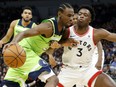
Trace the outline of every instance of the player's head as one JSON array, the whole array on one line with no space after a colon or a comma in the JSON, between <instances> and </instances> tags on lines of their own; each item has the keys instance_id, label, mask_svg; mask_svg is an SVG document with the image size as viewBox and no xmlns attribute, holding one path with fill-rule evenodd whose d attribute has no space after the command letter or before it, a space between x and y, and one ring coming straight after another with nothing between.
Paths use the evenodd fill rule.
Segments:
<instances>
[{"instance_id":1,"label":"player's head","mask_svg":"<svg viewBox=\"0 0 116 87\"><path fill-rule=\"evenodd\" d=\"M94 20L95 16L95 12L93 8L91 6L85 5L83 5L79 7L78 10L78 24L81 24L83 26L89 25L89 23L90 23Z\"/></svg>"},{"instance_id":2,"label":"player's head","mask_svg":"<svg viewBox=\"0 0 116 87\"><path fill-rule=\"evenodd\" d=\"M27 7L23 7L23 11L21 15L23 20L26 22L29 22L32 18L32 11L31 7L25 6Z\"/></svg>"},{"instance_id":3,"label":"player's head","mask_svg":"<svg viewBox=\"0 0 116 87\"><path fill-rule=\"evenodd\" d=\"M61 24L62 23L63 26L70 26L72 24L73 14L74 16L74 11L73 7L69 4L67 3L63 3L65 4L61 4L58 9L58 20Z\"/></svg>"},{"instance_id":4,"label":"player's head","mask_svg":"<svg viewBox=\"0 0 116 87\"><path fill-rule=\"evenodd\" d=\"M72 21L74 23L72 24L77 24L77 23L78 17L77 19L78 15L79 14L75 13Z\"/></svg>"}]
</instances>

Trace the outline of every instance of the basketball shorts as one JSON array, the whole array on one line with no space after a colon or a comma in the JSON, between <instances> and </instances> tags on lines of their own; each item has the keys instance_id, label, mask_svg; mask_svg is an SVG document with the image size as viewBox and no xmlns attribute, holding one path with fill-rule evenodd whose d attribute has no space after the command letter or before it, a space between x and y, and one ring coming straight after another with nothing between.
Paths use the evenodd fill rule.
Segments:
<instances>
[{"instance_id":1,"label":"basketball shorts","mask_svg":"<svg viewBox=\"0 0 116 87\"><path fill-rule=\"evenodd\" d=\"M62 67L61 71L58 76L59 80L59 82L60 86L57 87L74 87L72 86L76 84L77 86L78 87L82 87L86 86L89 87L93 87L93 86L98 75L102 73L103 72L98 70L94 67L86 67L80 66L82 67L77 67L73 68L68 66L63 66L63 69Z\"/></svg>"}]
</instances>

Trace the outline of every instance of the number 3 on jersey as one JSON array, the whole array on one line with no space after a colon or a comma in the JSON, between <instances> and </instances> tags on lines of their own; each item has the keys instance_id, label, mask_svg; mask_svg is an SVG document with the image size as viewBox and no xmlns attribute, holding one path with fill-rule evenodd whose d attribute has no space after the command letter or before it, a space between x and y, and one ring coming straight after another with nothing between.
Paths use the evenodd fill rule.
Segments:
<instances>
[{"instance_id":1,"label":"number 3 on jersey","mask_svg":"<svg viewBox=\"0 0 116 87\"><path fill-rule=\"evenodd\" d=\"M76 55L80 57L81 55L82 57L82 48L78 48L77 51L78 49L78 53Z\"/></svg>"}]
</instances>

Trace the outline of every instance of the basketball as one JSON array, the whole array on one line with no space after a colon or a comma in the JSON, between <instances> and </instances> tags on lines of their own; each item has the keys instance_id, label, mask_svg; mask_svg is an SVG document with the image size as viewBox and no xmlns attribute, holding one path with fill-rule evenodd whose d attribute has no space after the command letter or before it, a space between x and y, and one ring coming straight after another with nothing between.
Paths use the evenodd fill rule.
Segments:
<instances>
[{"instance_id":1,"label":"basketball","mask_svg":"<svg viewBox=\"0 0 116 87\"><path fill-rule=\"evenodd\" d=\"M25 63L26 59L26 53L22 47L20 45L16 44L13 44L11 45L7 48L6 49L3 53L3 57L4 63L8 66L12 68L19 68L20 67Z\"/></svg>"}]
</instances>

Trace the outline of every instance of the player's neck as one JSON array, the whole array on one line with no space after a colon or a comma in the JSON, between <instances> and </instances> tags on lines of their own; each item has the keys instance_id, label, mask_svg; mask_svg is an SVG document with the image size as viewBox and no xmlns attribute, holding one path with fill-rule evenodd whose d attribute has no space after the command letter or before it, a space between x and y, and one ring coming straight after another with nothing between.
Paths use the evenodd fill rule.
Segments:
<instances>
[{"instance_id":1,"label":"player's neck","mask_svg":"<svg viewBox=\"0 0 116 87\"><path fill-rule=\"evenodd\" d=\"M89 29L88 26L84 27L74 26L76 31L76 33L81 34L79 35L86 33L88 30Z\"/></svg>"},{"instance_id":2,"label":"player's neck","mask_svg":"<svg viewBox=\"0 0 116 87\"><path fill-rule=\"evenodd\" d=\"M65 26L63 26L62 22L59 21L61 20L57 19L58 26L58 30L60 33Z\"/></svg>"},{"instance_id":3,"label":"player's neck","mask_svg":"<svg viewBox=\"0 0 116 87\"><path fill-rule=\"evenodd\" d=\"M22 24L23 26L27 26L31 21L26 22L23 20L22 19Z\"/></svg>"}]
</instances>

